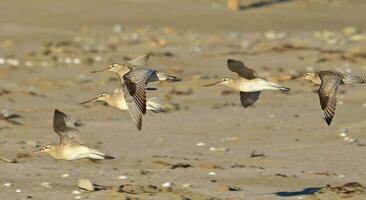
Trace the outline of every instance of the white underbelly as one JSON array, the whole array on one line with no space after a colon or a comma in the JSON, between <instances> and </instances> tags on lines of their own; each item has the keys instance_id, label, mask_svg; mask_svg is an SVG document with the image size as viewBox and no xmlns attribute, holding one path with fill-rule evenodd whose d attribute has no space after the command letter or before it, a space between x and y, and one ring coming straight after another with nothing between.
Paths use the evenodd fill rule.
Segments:
<instances>
[{"instance_id":1,"label":"white underbelly","mask_svg":"<svg viewBox=\"0 0 366 200\"><path fill-rule=\"evenodd\" d=\"M254 81L250 81L240 84L240 91L245 92L253 92L267 90L278 90L278 89L275 84L265 80L256 80Z\"/></svg>"},{"instance_id":2,"label":"white underbelly","mask_svg":"<svg viewBox=\"0 0 366 200\"><path fill-rule=\"evenodd\" d=\"M117 103L116 107L121 110L128 110L128 106L125 100L124 99L122 100L117 102Z\"/></svg>"},{"instance_id":3,"label":"white underbelly","mask_svg":"<svg viewBox=\"0 0 366 200\"><path fill-rule=\"evenodd\" d=\"M75 160L89 157L87 156L90 152L90 150L89 148L84 146L81 146L76 148L75 147L71 149L64 149L63 153L63 157L67 160Z\"/></svg>"}]
</instances>

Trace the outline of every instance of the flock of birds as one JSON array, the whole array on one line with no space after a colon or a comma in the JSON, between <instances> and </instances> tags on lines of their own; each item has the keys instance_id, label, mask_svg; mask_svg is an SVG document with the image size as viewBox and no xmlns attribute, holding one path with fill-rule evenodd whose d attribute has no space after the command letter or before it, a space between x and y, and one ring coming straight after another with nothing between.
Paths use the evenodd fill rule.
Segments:
<instances>
[{"instance_id":1,"label":"flock of birds","mask_svg":"<svg viewBox=\"0 0 366 200\"><path fill-rule=\"evenodd\" d=\"M165 112L163 103L159 97L153 97L146 100L146 91L157 89L147 87L147 83L158 81L168 81L172 82L182 80L174 76L147 67L147 62L150 55L145 55L133 59L123 64L115 63L104 69L92 72L94 73L107 71L116 73L121 83L118 90L114 95L103 93L92 99L81 103L82 104L90 103L98 101L104 101L109 105L117 108L121 110L128 110L138 130L142 130L142 119L147 110L155 112ZM59 160L73 160L86 158L96 160L113 159L113 157L86 146L82 134L76 129L74 121L61 111L56 109L54 113L53 127L55 132L60 136L60 142L56 145L45 145L35 152L44 152ZM259 98L261 91L270 90L278 90L287 93L290 89L279 84L271 82L262 78L252 69L247 67L243 62L236 60L228 59L227 64L230 71L235 72L238 76L235 78L224 78L212 84L205 85L205 87L219 85L224 85L240 92L240 100L243 107L248 107L254 104ZM300 79L305 79L320 85L318 92L321 108L323 111L325 122L330 125L334 116L337 102L337 97L336 97L338 86L342 84L362 83L366 83L366 79L362 77L351 74L345 74L334 71L320 71L318 72L306 72Z\"/></svg>"}]
</instances>

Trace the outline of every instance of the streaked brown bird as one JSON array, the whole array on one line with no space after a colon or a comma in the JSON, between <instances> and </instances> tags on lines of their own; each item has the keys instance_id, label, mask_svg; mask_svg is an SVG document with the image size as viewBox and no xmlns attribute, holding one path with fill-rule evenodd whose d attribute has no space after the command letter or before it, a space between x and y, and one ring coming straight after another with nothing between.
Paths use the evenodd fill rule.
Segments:
<instances>
[{"instance_id":1,"label":"streaked brown bird","mask_svg":"<svg viewBox=\"0 0 366 200\"><path fill-rule=\"evenodd\" d=\"M86 158L94 160L114 159L114 157L108 155L100 152L87 146L86 145L83 137L81 133L76 129L75 125L75 121L71 119L64 113L56 109L54 113L53 126L55 132L59 135L60 139L59 144L55 145L46 145L40 148L37 152L43 152L51 155L54 159L59 160L71 160L84 159Z\"/></svg>"},{"instance_id":2,"label":"streaked brown bird","mask_svg":"<svg viewBox=\"0 0 366 200\"><path fill-rule=\"evenodd\" d=\"M121 90L124 94L124 98L127 104L129 112L131 117L135 123L136 127L141 131L142 127L142 116L146 114L146 84L150 82L161 81L178 81L182 80L176 77L153 69L145 68L150 55L145 55L133 59L123 64L115 63L104 69L96 71L92 71L92 73L100 72L105 71L109 71L113 72L117 74L121 82Z\"/></svg>"},{"instance_id":3,"label":"streaked brown bird","mask_svg":"<svg viewBox=\"0 0 366 200\"><path fill-rule=\"evenodd\" d=\"M337 90L339 85L346 84L355 84L353 83L359 84L366 83L366 79L360 76L355 75L351 74L346 74L334 71L321 71L317 72L309 72L305 73L303 77L299 79L304 79L309 80L316 84L320 85L318 92L321 108L323 110L324 118L327 124L330 125L332 121L335 114L336 107L337 101Z\"/></svg>"}]
</instances>

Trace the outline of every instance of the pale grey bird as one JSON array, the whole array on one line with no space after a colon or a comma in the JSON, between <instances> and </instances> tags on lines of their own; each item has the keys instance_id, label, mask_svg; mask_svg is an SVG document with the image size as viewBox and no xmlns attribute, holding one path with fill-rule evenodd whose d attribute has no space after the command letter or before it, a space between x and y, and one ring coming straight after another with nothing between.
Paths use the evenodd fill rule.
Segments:
<instances>
[{"instance_id":1,"label":"pale grey bird","mask_svg":"<svg viewBox=\"0 0 366 200\"><path fill-rule=\"evenodd\" d=\"M54 159L59 160L73 160L82 159L86 158L95 160L114 159L114 157L108 155L86 146L84 139L81 133L76 129L75 125L75 121L71 119L64 113L56 109L54 113L53 126L55 132L59 135L60 139L60 143L56 145L46 145L40 148L41 149L35 152L43 152L51 155Z\"/></svg>"},{"instance_id":2,"label":"pale grey bird","mask_svg":"<svg viewBox=\"0 0 366 200\"><path fill-rule=\"evenodd\" d=\"M268 90L278 90L286 92L290 90L290 89L279 84L275 83L269 81L259 77L259 76L254 70L249 68L245 66L243 62L237 60L229 59L228 58L227 63L229 70L238 74L238 78L228 78L226 77L217 82L203 86L205 87L217 85L224 85L234 89L240 92L240 97L241 103L243 107L248 107L254 104L258 100L261 91Z\"/></svg>"},{"instance_id":3,"label":"pale grey bird","mask_svg":"<svg viewBox=\"0 0 366 200\"><path fill-rule=\"evenodd\" d=\"M321 108L323 110L324 118L327 124L330 125L335 114L336 107L337 101L337 97L336 97L338 86L342 84L353 84L351 83L361 84L366 83L366 79L362 77L351 74L344 74L339 72L333 71L321 71L317 72L309 72L305 73L303 77L299 79L304 79L309 80L316 84L320 85L318 92Z\"/></svg>"}]
</instances>

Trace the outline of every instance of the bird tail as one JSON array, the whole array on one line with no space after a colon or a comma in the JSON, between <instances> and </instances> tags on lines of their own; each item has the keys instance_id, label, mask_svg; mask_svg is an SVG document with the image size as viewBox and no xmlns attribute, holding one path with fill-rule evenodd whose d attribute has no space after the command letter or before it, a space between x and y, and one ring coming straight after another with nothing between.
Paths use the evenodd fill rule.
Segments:
<instances>
[{"instance_id":1,"label":"bird tail","mask_svg":"<svg viewBox=\"0 0 366 200\"><path fill-rule=\"evenodd\" d=\"M158 79L162 81L168 81L172 82L181 81L181 79L175 76L169 75L163 72L158 72L157 75Z\"/></svg>"},{"instance_id":2,"label":"bird tail","mask_svg":"<svg viewBox=\"0 0 366 200\"><path fill-rule=\"evenodd\" d=\"M103 158L106 159L115 159L115 157L108 155L104 155Z\"/></svg>"},{"instance_id":3,"label":"bird tail","mask_svg":"<svg viewBox=\"0 0 366 200\"><path fill-rule=\"evenodd\" d=\"M361 84L366 83L366 78L362 77L363 76L358 76L351 74L345 74L343 80L343 82L347 84L348 83L354 83Z\"/></svg>"},{"instance_id":4,"label":"bird tail","mask_svg":"<svg viewBox=\"0 0 366 200\"><path fill-rule=\"evenodd\" d=\"M99 160L110 159L114 159L114 157L100 152L96 150L92 150L92 154L88 157L91 159Z\"/></svg>"},{"instance_id":5,"label":"bird tail","mask_svg":"<svg viewBox=\"0 0 366 200\"><path fill-rule=\"evenodd\" d=\"M276 83L270 82L270 85L276 89L281 91L284 92L289 92L290 90L290 88L284 86Z\"/></svg>"},{"instance_id":6,"label":"bird tail","mask_svg":"<svg viewBox=\"0 0 366 200\"><path fill-rule=\"evenodd\" d=\"M166 112L166 110L165 110L163 101L158 97L152 97L147 100L147 102L146 106L147 110L149 110L156 113L162 112Z\"/></svg>"},{"instance_id":7,"label":"bird tail","mask_svg":"<svg viewBox=\"0 0 366 200\"><path fill-rule=\"evenodd\" d=\"M289 92L290 90L290 88L282 86L278 88L283 92Z\"/></svg>"}]
</instances>

